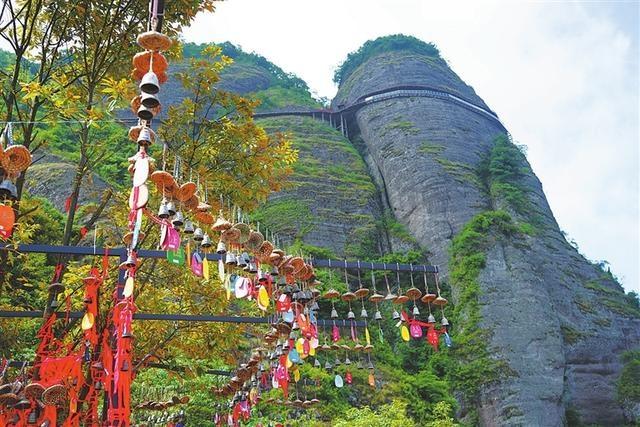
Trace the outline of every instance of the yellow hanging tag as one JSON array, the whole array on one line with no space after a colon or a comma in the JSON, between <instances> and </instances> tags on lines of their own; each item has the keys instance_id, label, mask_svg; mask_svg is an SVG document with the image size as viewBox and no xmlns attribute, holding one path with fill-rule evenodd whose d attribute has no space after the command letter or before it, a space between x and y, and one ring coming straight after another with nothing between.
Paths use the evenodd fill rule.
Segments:
<instances>
[{"instance_id":1,"label":"yellow hanging tag","mask_svg":"<svg viewBox=\"0 0 640 427\"><path fill-rule=\"evenodd\" d=\"M133 295L134 285L134 278L130 276L126 279L125 285L123 291L123 295L126 299L127 298Z\"/></svg>"},{"instance_id":2,"label":"yellow hanging tag","mask_svg":"<svg viewBox=\"0 0 640 427\"><path fill-rule=\"evenodd\" d=\"M406 325L402 325L401 328L401 336L403 340L407 342L410 340L410 336L409 331Z\"/></svg>"},{"instance_id":3,"label":"yellow hanging tag","mask_svg":"<svg viewBox=\"0 0 640 427\"><path fill-rule=\"evenodd\" d=\"M293 362L291 361L289 357L287 357L286 362L286 366L287 368L291 368L293 366Z\"/></svg>"},{"instance_id":4,"label":"yellow hanging tag","mask_svg":"<svg viewBox=\"0 0 640 427\"><path fill-rule=\"evenodd\" d=\"M309 356L315 356L316 354L316 348L312 346L310 347Z\"/></svg>"},{"instance_id":5,"label":"yellow hanging tag","mask_svg":"<svg viewBox=\"0 0 640 427\"><path fill-rule=\"evenodd\" d=\"M258 305L262 310L266 311L269 306L270 302L270 299L267 291L264 286L260 286L258 293Z\"/></svg>"},{"instance_id":6,"label":"yellow hanging tag","mask_svg":"<svg viewBox=\"0 0 640 427\"><path fill-rule=\"evenodd\" d=\"M202 265L203 271L203 277L205 280L209 280L210 278L209 263L206 257L206 254L204 254L204 257Z\"/></svg>"},{"instance_id":7,"label":"yellow hanging tag","mask_svg":"<svg viewBox=\"0 0 640 427\"><path fill-rule=\"evenodd\" d=\"M365 336L367 345L369 345L371 344L370 335L368 328L369 327L365 327Z\"/></svg>"},{"instance_id":8,"label":"yellow hanging tag","mask_svg":"<svg viewBox=\"0 0 640 427\"><path fill-rule=\"evenodd\" d=\"M300 379L300 370L298 369L297 368L294 372L294 381L297 383Z\"/></svg>"},{"instance_id":9,"label":"yellow hanging tag","mask_svg":"<svg viewBox=\"0 0 640 427\"><path fill-rule=\"evenodd\" d=\"M191 267L191 248L190 243L189 241L186 245L185 251L186 253L186 263L189 268Z\"/></svg>"},{"instance_id":10,"label":"yellow hanging tag","mask_svg":"<svg viewBox=\"0 0 640 427\"><path fill-rule=\"evenodd\" d=\"M86 312L83 317L82 322L82 329L85 331L90 329L93 327L95 319L93 314L89 312Z\"/></svg>"},{"instance_id":11,"label":"yellow hanging tag","mask_svg":"<svg viewBox=\"0 0 640 427\"><path fill-rule=\"evenodd\" d=\"M371 387L375 387L375 378L373 373L371 371L368 376L368 383Z\"/></svg>"},{"instance_id":12,"label":"yellow hanging tag","mask_svg":"<svg viewBox=\"0 0 640 427\"><path fill-rule=\"evenodd\" d=\"M298 340L296 342L295 347L296 349L299 354L303 354L304 352L304 338L298 338Z\"/></svg>"}]
</instances>

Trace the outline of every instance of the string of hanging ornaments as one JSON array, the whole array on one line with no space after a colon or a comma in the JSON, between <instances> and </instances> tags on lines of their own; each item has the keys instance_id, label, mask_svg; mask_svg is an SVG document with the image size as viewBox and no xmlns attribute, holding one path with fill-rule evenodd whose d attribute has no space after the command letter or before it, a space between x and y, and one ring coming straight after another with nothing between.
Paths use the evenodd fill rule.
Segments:
<instances>
[{"instance_id":1,"label":"string of hanging ornaments","mask_svg":"<svg viewBox=\"0 0 640 427\"><path fill-rule=\"evenodd\" d=\"M187 268L206 283L216 275L227 297L251 301L272 319L268 331L256 339L252 351L231 373L228 380L212 386L210 392L221 401L214 409L213 420L217 426L235 426L248 421L261 402L304 409L318 404L319 378L302 378L301 367L307 362L332 373L334 387L341 388L354 382L352 369L368 369L368 385L378 387L371 355L374 350L367 307L373 307L379 342L384 342L380 304L394 304L392 316L403 340L424 338L437 352L441 336L448 347L452 344L444 311L447 300L442 297L436 271L434 285L430 290L426 266L409 272L410 284L404 292L398 265L383 265L383 293L379 292L373 264L357 262L357 285L350 283L348 262L328 261L329 283L333 283L333 269L344 269L345 293L331 288L322 294L313 261L280 249L279 239L256 224L251 224L244 213L222 197L212 205L208 200L205 179L187 180L185 167L177 155L171 172L167 171L167 145L163 150L162 168L157 170L148 150L157 140L151 123L160 111L160 87L167 79L168 62L162 53L171 46L171 40L160 32L161 3L152 1L149 31L138 35L137 42L144 50L134 56L132 76L139 82L140 94L130 102L139 122L128 130L129 138L136 143L137 153L128 160L132 183L128 203L127 233L123 236L127 257L119 266L120 279L113 295L113 309L100 316L98 303L109 276L108 250L99 266L93 266L84 281L84 310L80 345L67 345L68 327L54 335L54 326L58 320L56 309L62 306L67 326L71 307L70 297L61 298L65 288L61 281L63 265L57 266L49 288L51 312L38 332L39 343L34 363L27 369L27 364L9 381L9 360L0 360L0 426L131 426L132 408L139 413L135 418L144 425L186 421L182 406L190 401L190 397L170 390L155 391L152 395L131 396L131 385L136 372L133 356L133 318L137 308L134 300L140 245L144 238L142 223L145 217L158 226L160 245L170 263ZM29 166L31 158L27 149L13 144L9 127L3 134L7 144L0 157L4 179L0 191L5 199L16 198L12 180ZM14 220L0 206L0 236L10 235ZM162 197L156 210L149 207L150 195L149 180ZM331 305L330 321L319 322L320 302ZM426 305L428 312L426 321L419 319L418 300ZM365 285L361 272L371 269L370 286ZM414 274L423 274L423 290L414 283ZM339 299L347 308L341 317L335 304ZM387 270L395 270L395 282L391 285ZM263 393L279 389L282 395L271 393L263 400ZM209 260L211 252L218 256L217 265ZM434 313L439 308L442 319L437 323ZM404 309L410 302L412 306L409 315ZM103 414L98 413L100 401L103 405Z\"/></svg>"}]
</instances>

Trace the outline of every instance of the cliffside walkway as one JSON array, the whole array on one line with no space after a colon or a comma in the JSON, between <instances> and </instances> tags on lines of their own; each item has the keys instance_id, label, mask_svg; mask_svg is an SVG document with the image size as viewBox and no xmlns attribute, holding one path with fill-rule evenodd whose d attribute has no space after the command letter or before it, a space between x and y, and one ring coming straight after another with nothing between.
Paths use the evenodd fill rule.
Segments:
<instances>
[{"instance_id":1,"label":"cliffside walkway","mask_svg":"<svg viewBox=\"0 0 640 427\"><path fill-rule=\"evenodd\" d=\"M402 98L423 97L441 99L455 104L492 120L504 129L503 125L496 114L490 110L452 93L425 86L397 86L364 95L348 106L341 105L339 109L289 110L254 113L254 119L284 116L304 116L328 122L332 126L341 131L345 137L349 137L348 123L353 121L355 113L362 107L394 98Z\"/></svg>"}]
</instances>

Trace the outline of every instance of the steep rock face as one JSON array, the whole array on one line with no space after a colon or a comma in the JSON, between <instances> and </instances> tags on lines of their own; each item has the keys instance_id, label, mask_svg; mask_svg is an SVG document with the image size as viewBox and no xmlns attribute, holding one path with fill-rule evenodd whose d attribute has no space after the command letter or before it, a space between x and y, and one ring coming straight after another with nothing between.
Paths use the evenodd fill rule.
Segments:
<instances>
[{"instance_id":1,"label":"steep rock face","mask_svg":"<svg viewBox=\"0 0 640 427\"><path fill-rule=\"evenodd\" d=\"M623 422L622 410L615 400L615 382L621 370L620 352L640 345L640 322L637 311L624 305L622 288L583 257L565 241L547 203L540 183L524 160L524 177L521 181L531 212L525 215L514 212L502 198L491 195L478 169L490 155L496 136L504 132L502 126L493 119L447 100L422 97L406 97L386 100L364 106L355 113L354 121L360 133L353 136L374 176L395 216L431 255L432 262L441 266L446 279L451 239L476 215L484 211L500 208L510 210L515 219L523 223L535 222L535 232L495 242L486 252L486 262L478 278L481 294L479 301L483 327L490 331L489 349L508 365L510 373L501 380L484 386L474 403L482 425L561 425L569 415L586 423L617 425ZM417 85L435 87L486 108L485 103L440 60L407 52L388 52L371 58L357 68L341 86L333 105L345 106L366 95L392 87ZM455 300L463 291L451 283Z\"/></svg>"},{"instance_id":2,"label":"steep rock face","mask_svg":"<svg viewBox=\"0 0 640 427\"><path fill-rule=\"evenodd\" d=\"M267 204L261 209L256 218L280 235L288 244L298 239L309 245L327 248L339 255L363 256L362 252L380 253L377 223L382 215L380 203L375 187L366 170L366 166L358 153L344 136L328 124L308 117L283 116L275 118L260 119L258 123L269 132L286 132L292 139L294 148L299 149L299 162L295 165L290 187L272 196Z\"/></svg>"}]
</instances>

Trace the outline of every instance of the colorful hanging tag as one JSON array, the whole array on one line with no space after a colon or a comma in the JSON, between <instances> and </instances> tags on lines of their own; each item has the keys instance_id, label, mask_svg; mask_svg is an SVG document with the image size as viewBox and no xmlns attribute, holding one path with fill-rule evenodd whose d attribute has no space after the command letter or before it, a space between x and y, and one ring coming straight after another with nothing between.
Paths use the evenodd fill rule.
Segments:
<instances>
[{"instance_id":1,"label":"colorful hanging tag","mask_svg":"<svg viewBox=\"0 0 640 427\"><path fill-rule=\"evenodd\" d=\"M403 340L408 342L410 340L410 336L409 331L406 325L402 324L404 325L401 325L401 337Z\"/></svg>"},{"instance_id":2,"label":"colorful hanging tag","mask_svg":"<svg viewBox=\"0 0 640 427\"><path fill-rule=\"evenodd\" d=\"M345 377L347 384L352 384L353 377L350 371L347 371Z\"/></svg>"},{"instance_id":3,"label":"colorful hanging tag","mask_svg":"<svg viewBox=\"0 0 640 427\"><path fill-rule=\"evenodd\" d=\"M224 263L222 259L219 259L218 264L218 276L220 281L223 282L225 281L225 268Z\"/></svg>"},{"instance_id":4,"label":"colorful hanging tag","mask_svg":"<svg viewBox=\"0 0 640 427\"><path fill-rule=\"evenodd\" d=\"M123 295L126 299L127 298L133 295L134 287L134 280L133 276L128 276L125 282L124 288L123 291Z\"/></svg>"},{"instance_id":5,"label":"colorful hanging tag","mask_svg":"<svg viewBox=\"0 0 640 427\"><path fill-rule=\"evenodd\" d=\"M452 345L452 341L450 336L446 331L444 334L445 339L445 343L446 347L451 347Z\"/></svg>"},{"instance_id":6,"label":"colorful hanging tag","mask_svg":"<svg viewBox=\"0 0 640 427\"><path fill-rule=\"evenodd\" d=\"M177 250L180 246L180 236L178 231L172 226L168 226L167 231L166 248L163 249L168 250Z\"/></svg>"},{"instance_id":7,"label":"colorful hanging tag","mask_svg":"<svg viewBox=\"0 0 640 427\"><path fill-rule=\"evenodd\" d=\"M203 279L208 280L210 279L210 271L209 262L206 257L206 253L203 257L202 266Z\"/></svg>"},{"instance_id":8,"label":"colorful hanging tag","mask_svg":"<svg viewBox=\"0 0 640 427\"><path fill-rule=\"evenodd\" d=\"M270 303L270 299L267 291L264 286L260 286L258 292L258 299L257 297L258 306L261 310L266 311L268 308Z\"/></svg>"},{"instance_id":9,"label":"colorful hanging tag","mask_svg":"<svg viewBox=\"0 0 640 427\"><path fill-rule=\"evenodd\" d=\"M371 344L370 335L368 328L369 327L365 327L365 338L367 345L369 345Z\"/></svg>"},{"instance_id":10,"label":"colorful hanging tag","mask_svg":"<svg viewBox=\"0 0 640 427\"><path fill-rule=\"evenodd\" d=\"M202 259L198 252L194 252L191 258L191 269L192 273L198 277L202 277L202 264L201 259Z\"/></svg>"},{"instance_id":11,"label":"colorful hanging tag","mask_svg":"<svg viewBox=\"0 0 640 427\"><path fill-rule=\"evenodd\" d=\"M340 332L338 327L334 324L332 328L332 340L334 343L339 341L340 339Z\"/></svg>"},{"instance_id":12,"label":"colorful hanging tag","mask_svg":"<svg viewBox=\"0 0 640 427\"><path fill-rule=\"evenodd\" d=\"M334 378L334 383L335 387L340 388L341 388L344 386L343 379L339 374L336 374Z\"/></svg>"},{"instance_id":13,"label":"colorful hanging tag","mask_svg":"<svg viewBox=\"0 0 640 427\"><path fill-rule=\"evenodd\" d=\"M368 376L368 383L371 387L375 387L375 377L373 373L374 372L370 372Z\"/></svg>"},{"instance_id":14,"label":"colorful hanging tag","mask_svg":"<svg viewBox=\"0 0 640 427\"><path fill-rule=\"evenodd\" d=\"M178 265L184 265L185 261L185 254L183 249L181 248L176 249L178 250L168 250L167 253L167 259L172 263Z\"/></svg>"},{"instance_id":15,"label":"colorful hanging tag","mask_svg":"<svg viewBox=\"0 0 640 427\"><path fill-rule=\"evenodd\" d=\"M421 326L415 323L412 323L410 326L410 331L411 337L415 338L419 338L422 337L423 333L422 328Z\"/></svg>"},{"instance_id":16,"label":"colorful hanging tag","mask_svg":"<svg viewBox=\"0 0 640 427\"><path fill-rule=\"evenodd\" d=\"M5 239L10 238L15 222L15 214L13 208L7 205L0 205L0 238Z\"/></svg>"}]
</instances>

